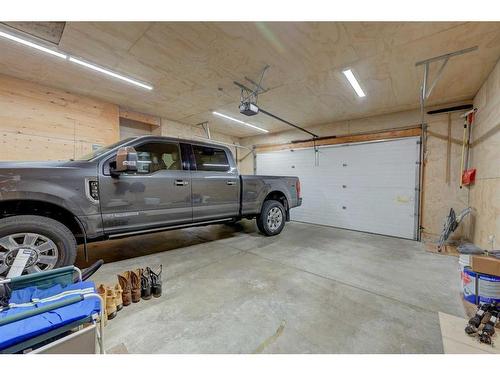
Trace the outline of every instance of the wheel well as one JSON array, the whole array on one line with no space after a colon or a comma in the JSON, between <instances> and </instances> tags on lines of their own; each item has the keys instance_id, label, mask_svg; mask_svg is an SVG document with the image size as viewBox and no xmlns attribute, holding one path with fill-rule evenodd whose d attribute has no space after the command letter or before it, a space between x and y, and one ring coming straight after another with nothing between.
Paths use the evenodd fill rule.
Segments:
<instances>
[{"instance_id":1,"label":"wheel well","mask_svg":"<svg viewBox=\"0 0 500 375\"><path fill-rule=\"evenodd\" d=\"M35 215L44 216L59 221L71 231L79 244L84 242L84 236L80 224L74 215L66 209L62 207L52 203L34 200L10 200L6 201L0 202L0 218L2 218L19 215Z\"/></svg>"},{"instance_id":2,"label":"wheel well","mask_svg":"<svg viewBox=\"0 0 500 375\"><path fill-rule=\"evenodd\" d=\"M264 200L264 202L270 200L274 200L278 201L284 206L286 214L286 219L288 222L289 218L289 210L288 201L286 197L283 192L279 191L273 191L268 194Z\"/></svg>"}]
</instances>

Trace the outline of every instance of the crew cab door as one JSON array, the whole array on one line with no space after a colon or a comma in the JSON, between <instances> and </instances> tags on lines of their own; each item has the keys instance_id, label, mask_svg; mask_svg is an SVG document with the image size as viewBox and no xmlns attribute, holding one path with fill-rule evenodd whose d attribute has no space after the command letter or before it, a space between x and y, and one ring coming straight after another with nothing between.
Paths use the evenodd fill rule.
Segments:
<instances>
[{"instance_id":1,"label":"crew cab door","mask_svg":"<svg viewBox=\"0 0 500 375\"><path fill-rule=\"evenodd\" d=\"M135 231L143 229L188 223L192 222L191 179L188 162L183 162L180 144L174 141L154 140L149 139L132 145L138 154L137 172L123 173L116 177L111 176L109 163L113 161L115 156L111 157L104 163L102 173L99 179L100 200L104 230L107 233Z\"/></svg>"},{"instance_id":2,"label":"crew cab door","mask_svg":"<svg viewBox=\"0 0 500 375\"><path fill-rule=\"evenodd\" d=\"M192 144L192 190L193 212L193 221L197 222L236 217L239 213L240 178L232 157L229 153L228 149L209 146Z\"/></svg>"}]
</instances>

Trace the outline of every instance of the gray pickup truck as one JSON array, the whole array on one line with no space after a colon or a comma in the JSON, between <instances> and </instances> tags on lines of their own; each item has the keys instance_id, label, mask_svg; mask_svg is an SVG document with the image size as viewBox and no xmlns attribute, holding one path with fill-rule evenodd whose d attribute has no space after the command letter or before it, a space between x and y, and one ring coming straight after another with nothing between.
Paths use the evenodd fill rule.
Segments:
<instances>
[{"instance_id":1,"label":"gray pickup truck","mask_svg":"<svg viewBox=\"0 0 500 375\"><path fill-rule=\"evenodd\" d=\"M143 136L123 140L75 160L59 162L0 162L0 276L8 271L20 249L31 249L31 255L25 269L31 273L71 264L75 261L77 244L84 244L85 256L88 242L187 227L234 222L243 218L256 218L258 229L266 236L279 234L290 217L289 210L301 204L299 179L295 177L240 175L229 148L220 145L154 136Z\"/></svg>"}]
</instances>

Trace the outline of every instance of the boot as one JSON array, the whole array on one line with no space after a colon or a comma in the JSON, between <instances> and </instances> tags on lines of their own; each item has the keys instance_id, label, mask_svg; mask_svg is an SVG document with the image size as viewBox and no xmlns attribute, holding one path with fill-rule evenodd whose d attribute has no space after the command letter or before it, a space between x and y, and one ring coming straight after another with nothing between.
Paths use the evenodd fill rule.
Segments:
<instances>
[{"instance_id":1,"label":"boot","mask_svg":"<svg viewBox=\"0 0 500 375\"><path fill-rule=\"evenodd\" d=\"M116 297L114 289L110 287L106 287L106 304L108 321L114 318L117 314L116 299Z\"/></svg>"},{"instance_id":2,"label":"boot","mask_svg":"<svg viewBox=\"0 0 500 375\"><path fill-rule=\"evenodd\" d=\"M130 277L131 272L129 271L124 272L124 273L117 275L120 286L122 289L122 298L123 306L127 306L131 304L132 300L131 289L131 275Z\"/></svg>"},{"instance_id":3,"label":"boot","mask_svg":"<svg viewBox=\"0 0 500 375\"><path fill-rule=\"evenodd\" d=\"M130 276L132 288L132 302L135 303L139 302L141 298L141 279L142 271L141 269L137 269L133 271L130 271Z\"/></svg>"},{"instance_id":4,"label":"boot","mask_svg":"<svg viewBox=\"0 0 500 375\"><path fill-rule=\"evenodd\" d=\"M120 285L115 283L114 290L116 298L116 303L117 311L118 311L122 310L123 306L123 299L122 295L123 291Z\"/></svg>"},{"instance_id":5,"label":"boot","mask_svg":"<svg viewBox=\"0 0 500 375\"><path fill-rule=\"evenodd\" d=\"M469 322L468 320L468 325L466 326L465 331L468 335L473 335L477 333L478 329L486 315L486 313L490 310L492 306L489 304L481 304L478 308L476 313L474 317L470 318Z\"/></svg>"},{"instance_id":6,"label":"boot","mask_svg":"<svg viewBox=\"0 0 500 375\"><path fill-rule=\"evenodd\" d=\"M498 322L500 315L500 311L492 311L489 321L484 324L481 334L479 335L479 339L481 343L492 345L492 337L495 333L495 326Z\"/></svg>"},{"instance_id":7,"label":"boot","mask_svg":"<svg viewBox=\"0 0 500 375\"><path fill-rule=\"evenodd\" d=\"M155 272L148 267L147 269L150 276L151 282L151 289L154 297L157 298L161 296L162 292L162 285L161 276L162 270L162 266L161 264L157 272Z\"/></svg>"},{"instance_id":8,"label":"boot","mask_svg":"<svg viewBox=\"0 0 500 375\"><path fill-rule=\"evenodd\" d=\"M149 267L148 267L144 270L142 270L141 279L141 295L142 299L147 300L151 299L152 295L151 280L149 271Z\"/></svg>"},{"instance_id":9,"label":"boot","mask_svg":"<svg viewBox=\"0 0 500 375\"><path fill-rule=\"evenodd\" d=\"M106 301L106 289L104 285L102 284L97 288L97 292L101 298L102 304L102 316L103 322L106 327L107 324L107 320Z\"/></svg>"}]
</instances>

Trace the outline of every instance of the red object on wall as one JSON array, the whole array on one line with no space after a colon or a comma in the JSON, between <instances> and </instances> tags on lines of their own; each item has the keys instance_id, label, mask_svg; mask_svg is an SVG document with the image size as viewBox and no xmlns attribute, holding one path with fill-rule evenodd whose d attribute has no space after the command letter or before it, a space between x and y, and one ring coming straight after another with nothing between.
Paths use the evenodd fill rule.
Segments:
<instances>
[{"instance_id":1,"label":"red object on wall","mask_svg":"<svg viewBox=\"0 0 500 375\"><path fill-rule=\"evenodd\" d=\"M476 173L476 169L475 168L473 169L469 169L464 171L462 175L462 185L464 185L466 186L474 183L475 181Z\"/></svg>"}]
</instances>

